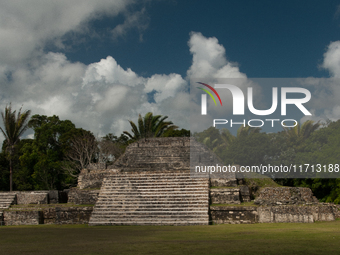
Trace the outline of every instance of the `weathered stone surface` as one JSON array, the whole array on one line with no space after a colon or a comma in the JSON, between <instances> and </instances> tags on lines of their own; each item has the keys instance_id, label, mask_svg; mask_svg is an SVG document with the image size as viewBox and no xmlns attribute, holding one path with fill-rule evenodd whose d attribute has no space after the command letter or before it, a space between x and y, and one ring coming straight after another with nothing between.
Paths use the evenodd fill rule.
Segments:
<instances>
[{"instance_id":1,"label":"weathered stone surface","mask_svg":"<svg viewBox=\"0 0 340 255\"><path fill-rule=\"evenodd\" d=\"M258 209L259 221L261 223L277 223L281 222L281 223L285 222L300 223L310 223L314 222L314 218L312 212L311 207L303 206L274 206L270 207L259 207Z\"/></svg>"},{"instance_id":2,"label":"weathered stone surface","mask_svg":"<svg viewBox=\"0 0 340 255\"><path fill-rule=\"evenodd\" d=\"M57 190L49 190L48 194L49 198L49 203L54 204L59 203L59 191Z\"/></svg>"},{"instance_id":3,"label":"weathered stone surface","mask_svg":"<svg viewBox=\"0 0 340 255\"><path fill-rule=\"evenodd\" d=\"M333 212L335 216L335 218L340 218L340 204L334 205L333 203L332 208L333 206Z\"/></svg>"},{"instance_id":4,"label":"weathered stone surface","mask_svg":"<svg viewBox=\"0 0 340 255\"><path fill-rule=\"evenodd\" d=\"M3 213L1 210L0 212L0 226L4 225L3 217Z\"/></svg>"},{"instance_id":5,"label":"weathered stone surface","mask_svg":"<svg viewBox=\"0 0 340 255\"><path fill-rule=\"evenodd\" d=\"M110 172L110 170L105 170L107 169L101 170L93 170L83 169L80 174L78 178L78 188L81 189L96 188L100 188L102 184L103 178L107 176Z\"/></svg>"},{"instance_id":6,"label":"weathered stone surface","mask_svg":"<svg viewBox=\"0 0 340 255\"><path fill-rule=\"evenodd\" d=\"M157 172L152 170L141 172L124 172L110 176L105 178L96 204L89 223L91 225L195 225L202 224L207 225L209 222L209 183L207 178L191 178L189 171L165 171Z\"/></svg>"},{"instance_id":7,"label":"weathered stone surface","mask_svg":"<svg viewBox=\"0 0 340 255\"><path fill-rule=\"evenodd\" d=\"M336 217L332 206L330 205L322 204L324 205L319 205L311 206L313 215L315 221L332 221L336 219Z\"/></svg>"},{"instance_id":8,"label":"weathered stone surface","mask_svg":"<svg viewBox=\"0 0 340 255\"><path fill-rule=\"evenodd\" d=\"M123 171L149 171L156 170L154 171L169 170L185 170L189 171L190 167L190 137L176 137L174 138L154 138L142 139L128 146L125 152L110 168L115 169L120 169Z\"/></svg>"},{"instance_id":9,"label":"weathered stone surface","mask_svg":"<svg viewBox=\"0 0 340 255\"><path fill-rule=\"evenodd\" d=\"M56 216L55 221L56 224L87 224L89 221L92 211L93 211L93 207L57 207L56 206L55 211Z\"/></svg>"},{"instance_id":10,"label":"weathered stone surface","mask_svg":"<svg viewBox=\"0 0 340 255\"><path fill-rule=\"evenodd\" d=\"M210 194L211 204L239 204L241 203L240 198L240 192L239 188L218 188L216 189L210 189Z\"/></svg>"},{"instance_id":11,"label":"weathered stone surface","mask_svg":"<svg viewBox=\"0 0 340 255\"><path fill-rule=\"evenodd\" d=\"M257 207L253 206L254 207L246 206L210 206L211 220L212 218L213 223L218 224L245 224L254 223L258 222L258 218Z\"/></svg>"},{"instance_id":12,"label":"weathered stone surface","mask_svg":"<svg viewBox=\"0 0 340 255\"><path fill-rule=\"evenodd\" d=\"M262 223L286 222L299 223L310 223L316 221L331 221L335 220L334 214L331 206L324 205L310 206L287 205L285 206L264 206L258 207L259 222Z\"/></svg>"},{"instance_id":13,"label":"weathered stone surface","mask_svg":"<svg viewBox=\"0 0 340 255\"><path fill-rule=\"evenodd\" d=\"M251 195L249 187L245 185L242 185L237 187L240 189L240 194L241 202L250 202L251 200Z\"/></svg>"},{"instance_id":14,"label":"weathered stone surface","mask_svg":"<svg viewBox=\"0 0 340 255\"><path fill-rule=\"evenodd\" d=\"M80 204L95 204L98 198L98 197L100 190L83 190L75 188L71 189L70 189L68 193L68 201L69 203Z\"/></svg>"},{"instance_id":15,"label":"weathered stone surface","mask_svg":"<svg viewBox=\"0 0 340 255\"><path fill-rule=\"evenodd\" d=\"M277 205L300 204L306 204L306 203L310 204L318 202L316 198L314 197L312 192L309 188L295 187L266 187L261 189L258 197L255 201L255 204L262 205Z\"/></svg>"},{"instance_id":16,"label":"weathered stone surface","mask_svg":"<svg viewBox=\"0 0 340 255\"><path fill-rule=\"evenodd\" d=\"M15 192L0 192L0 210L2 210L6 209L10 207L10 205L18 203L17 202L17 197Z\"/></svg>"},{"instance_id":17,"label":"weathered stone surface","mask_svg":"<svg viewBox=\"0 0 340 255\"><path fill-rule=\"evenodd\" d=\"M22 191L24 192L16 192L17 194L17 204L48 204L49 202L49 191L31 191L33 192L27 191L28 192Z\"/></svg>"},{"instance_id":18,"label":"weathered stone surface","mask_svg":"<svg viewBox=\"0 0 340 255\"><path fill-rule=\"evenodd\" d=\"M44 224L55 224L56 222L56 212L55 207L51 207L53 208L46 208L42 209L43 216L43 220Z\"/></svg>"},{"instance_id":19,"label":"weathered stone surface","mask_svg":"<svg viewBox=\"0 0 340 255\"><path fill-rule=\"evenodd\" d=\"M210 206L211 217L214 223L223 224L257 223L312 223L315 221L331 221L335 220L332 205L318 205L316 206L312 205L308 206L290 205L284 206L258 206L260 207L252 206Z\"/></svg>"},{"instance_id":20,"label":"weathered stone surface","mask_svg":"<svg viewBox=\"0 0 340 255\"><path fill-rule=\"evenodd\" d=\"M101 170L106 169L106 163L90 163L87 168L89 170Z\"/></svg>"},{"instance_id":21,"label":"weathered stone surface","mask_svg":"<svg viewBox=\"0 0 340 255\"><path fill-rule=\"evenodd\" d=\"M210 186L213 187L237 187L237 179L233 179L219 178L212 178L214 179L210 179Z\"/></svg>"},{"instance_id":22,"label":"weathered stone surface","mask_svg":"<svg viewBox=\"0 0 340 255\"><path fill-rule=\"evenodd\" d=\"M5 225L34 225L43 224L43 215L42 211L4 211L4 221Z\"/></svg>"}]
</instances>

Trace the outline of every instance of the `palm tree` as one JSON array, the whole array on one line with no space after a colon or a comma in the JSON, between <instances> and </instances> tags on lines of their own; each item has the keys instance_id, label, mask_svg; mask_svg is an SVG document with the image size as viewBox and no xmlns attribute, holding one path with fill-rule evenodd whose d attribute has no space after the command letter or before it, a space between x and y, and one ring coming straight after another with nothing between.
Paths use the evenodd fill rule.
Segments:
<instances>
[{"instance_id":1,"label":"palm tree","mask_svg":"<svg viewBox=\"0 0 340 255\"><path fill-rule=\"evenodd\" d=\"M285 132L287 137L288 138L292 141L299 141L307 139L313 132L319 128L321 124L319 122L315 123L311 120L307 120L307 121L302 124L302 126L299 122L295 127L290 128L284 127Z\"/></svg>"},{"instance_id":2,"label":"palm tree","mask_svg":"<svg viewBox=\"0 0 340 255\"><path fill-rule=\"evenodd\" d=\"M12 157L15 149L15 145L20 141L20 137L28 128L28 119L30 114L30 110L26 110L25 112L21 113L21 107L16 117L16 111L12 111L11 104L5 108L5 113L1 113L3 121L4 129L0 128L6 140L7 144L6 150L9 152L10 170L10 191L12 191L12 177L13 173L12 168Z\"/></svg>"},{"instance_id":3,"label":"palm tree","mask_svg":"<svg viewBox=\"0 0 340 255\"><path fill-rule=\"evenodd\" d=\"M132 128L131 130L133 134L133 135L126 131L122 132L125 134L130 138L133 140L137 140L142 138L159 137L163 135L165 131L173 130L179 128L170 121L164 121L169 117L167 116L158 115L154 116L151 112L148 112L144 117L143 119L139 113L138 124L138 128L137 126L133 121L129 121Z\"/></svg>"},{"instance_id":4,"label":"palm tree","mask_svg":"<svg viewBox=\"0 0 340 255\"><path fill-rule=\"evenodd\" d=\"M261 129L262 128L257 127L245 126L240 126L240 128L238 128L237 133L237 137L246 137L251 134L260 133Z\"/></svg>"}]
</instances>

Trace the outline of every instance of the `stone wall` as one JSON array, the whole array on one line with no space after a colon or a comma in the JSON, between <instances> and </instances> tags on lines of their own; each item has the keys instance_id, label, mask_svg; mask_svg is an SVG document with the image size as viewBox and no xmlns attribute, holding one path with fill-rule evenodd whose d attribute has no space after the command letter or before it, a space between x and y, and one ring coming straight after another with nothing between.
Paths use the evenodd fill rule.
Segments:
<instances>
[{"instance_id":1,"label":"stone wall","mask_svg":"<svg viewBox=\"0 0 340 255\"><path fill-rule=\"evenodd\" d=\"M131 144L127 147L125 153L109 168L116 169L120 169L123 171L150 171L157 170L155 171L170 170L190 170L190 137L168 137L166 138L151 138L143 139Z\"/></svg>"},{"instance_id":2,"label":"stone wall","mask_svg":"<svg viewBox=\"0 0 340 255\"><path fill-rule=\"evenodd\" d=\"M16 192L17 194L17 204L48 204L49 202L49 198L48 191L34 191L30 192Z\"/></svg>"},{"instance_id":3,"label":"stone wall","mask_svg":"<svg viewBox=\"0 0 340 255\"><path fill-rule=\"evenodd\" d=\"M210 194L211 204L240 204L240 193L238 188L217 188L215 189L210 189Z\"/></svg>"},{"instance_id":4,"label":"stone wall","mask_svg":"<svg viewBox=\"0 0 340 255\"><path fill-rule=\"evenodd\" d=\"M295 187L265 187L260 190L259 195L255 201L255 204L262 205L278 205L299 204L306 204L318 203L318 200L314 197L312 192L309 188Z\"/></svg>"},{"instance_id":5,"label":"stone wall","mask_svg":"<svg viewBox=\"0 0 340 255\"><path fill-rule=\"evenodd\" d=\"M55 224L56 222L56 208L54 207L50 207L52 208L44 208L42 209L43 219L43 224Z\"/></svg>"},{"instance_id":6,"label":"stone wall","mask_svg":"<svg viewBox=\"0 0 340 255\"><path fill-rule=\"evenodd\" d=\"M0 211L0 226L4 225L3 216L3 212Z\"/></svg>"},{"instance_id":7,"label":"stone wall","mask_svg":"<svg viewBox=\"0 0 340 255\"><path fill-rule=\"evenodd\" d=\"M50 224L88 224L93 207L53 207L49 208L45 208L37 210L7 210L3 212L4 218L3 216L4 225L27 225ZM0 222L2 216L0 214Z\"/></svg>"},{"instance_id":8,"label":"stone wall","mask_svg":"<svg viewBox=\"0 0 340 255\"><path fill-rule=\"evenodd\" d=\"M214 224L245 224L254 223L258 222L258 216L257 207L245 206L211 206L210 208L211 218Z\"/></svg>"},{"instance_id":9,"label":"stone wall","mask_svg":"<svg viewBox=\"0 0 340 255\"><path fill-rule=\"evenodd\" d=\"M55 207L55 212L56 216L55 221L56 224L88 224L92 211L93 211L93 207L57 207L56 209Z\"/></svg>"},{"instance_id":10,"label":"stone wall","mask_svg":"<svg viewBox=\"0 0 340 255\"><path fill-rule=\"evenodd\" d=\"M71 188L68 194L68 201L69 203L80 204L95 204L98 198L99 193L100 191L99 189L95 190L84 190L73 188L72 190Z\"/></svg>"},{"instance_id":11,"label":"stone wall","mask_svg":"<svg viewBox=\"0 0 340 255\"><path fill-rule=\"evenodd\" d=\"M43 222L43 216L42 211L4 211L4 221L5 225L35 225L42 224Z\"/></svg>"},{"instance_id":12,"label":"stone wall","mask_svg":"<svg viewBox=\"0 0 340 255\"><path fill-rule=\"evenodd\" d=\"M211 220L217 224L229 224L252 223L312 223L316 221L331 221L335 220L335 216L332 205L321 205L315 205L303 206L299 205L265 206L210 206Z\"/></svg>"},{"instance_id":13,"label":"stone wall","mask_svg":"<svg viewBox=\"0 0 340 255\"><path fill-rule=\"evenodd\" d=\"M101 170L93 170L83 169L80 174L78 178L78 188L81 189L85 189L100 188L102 184L103 178L107 175L114 172L112 171L114 170L99 169Z\"/></svg>"},{"instance_id":14,"label":"stone wall","mask_svg":"<svg viewBox=\"0 0 340 255\"><path fill-rule=\"evenodd\" d=\"M237 179L233 179L217 178L211 178L210 181L210 186L213 187L237 187Z\"/></svg>"},{"instance_id":15,"label":"stone wall","mask_svg":"<svg viewBox=\"0 0 340 255\"><path fill-rule=\"evenodd\" d=\"M310 223L316 221L331 221L335 220L334 214L331 206L324 205L314 206L301 206L287 205L285 206L276 206L260 207L258 208L259 220L260 223L286 222L299 223Z\"/></svg>"},{"instance_id":16,"label":"stone wall","mask_svg":"<svg viewBox=\"0 0 340 255\"><path fill-rule=\"evenodd\" d=\"M340 204L336 204L338 205L332 205L334 214L335 216L335 218L340 218Z\"/></svg>"},{"instance_id":17,"label":"stone wall","mask_svg":"<svg viewBox=\"0 0 340 255\"><path fill-rule=\"evenodd\" d=\"M258 209L259 219L259 223L281 223L285 222L292 223L310 223L314 222L314 220L312 212L310 207L304 206L276 206L270 207L259 207Z\"/></svg>"},{"instance_id":18,"label":"stone wall","mask_svg":"<svg viewBox=\"0 0 340 255\"><path fill-rule=\"evenodd\" d=\"M251 200L251 193L249 187L245 185L241 185L237 187L240 189L240 194L241 202L250 202Z\"/></svg>"}]
</instances>

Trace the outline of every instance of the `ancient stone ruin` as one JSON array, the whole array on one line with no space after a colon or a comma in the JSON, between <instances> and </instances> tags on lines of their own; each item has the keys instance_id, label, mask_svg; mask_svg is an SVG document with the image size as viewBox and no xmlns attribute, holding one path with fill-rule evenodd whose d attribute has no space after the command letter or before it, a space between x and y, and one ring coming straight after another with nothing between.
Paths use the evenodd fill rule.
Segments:
<instances>
[{"instance_id":1,"label":"ancient stone ruin","mask_svg":"<svg viewBox=\"0 0 340 255\"><path fill-rule=\"evenodd\" d=\"M236 178L235 174L230 174L227 179L205 174L193 174L190 160L200 164L222 164L218 158L206 147L198 143L192 138L151 138L140 140L128 146L125 153L111 166L101 165L93 165L88 169L83 169L78 179L78 187L63 191L7 192L0 192L0 223L7 225L30 224L80 224L87 223L91 225L162 225L227 224L276 222L312 222L320 220L330 221L340 217L340 205L318 203L309 188L294 188L290 187L262 188L254 202L251 202L252 196L251 191L245 184L244 180ZM29 209L29 204L35 204L35 208Z\"/></svg>"}]
</instances>

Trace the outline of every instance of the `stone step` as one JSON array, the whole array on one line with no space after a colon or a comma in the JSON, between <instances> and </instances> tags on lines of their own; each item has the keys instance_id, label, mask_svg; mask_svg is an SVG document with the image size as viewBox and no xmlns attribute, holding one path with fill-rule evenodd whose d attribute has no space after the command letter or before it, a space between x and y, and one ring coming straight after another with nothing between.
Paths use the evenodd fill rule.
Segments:
<instances>
[{"instance_id":1,"label":"stone step","mask_svg":"<svg viewBox=\"0 0 340 255\"><path fill-rule=\"evenodd\" d=\"M193 196L200 195L208 193L208 189L207 191L203 190L204 191L199 190L183 191L168 191L164 192L158 191L143 191L135 190L130 192L128 191L120 190L122 191L112 190L106 190L104 191L99 193L99 197L105 196L127 194L133 195L158 196L162 196L166 195L177 196L181 197L182 196Z\"/></svg>"},{"instance_id":2,"label":"stone step","mask_svg":"<svg viewBox=\"0 0 340 255\"><path fill-rule=\"evenodd\" d=\"M133 209L137 210L142 209L148 209L153 210L158 209L171 210L175 209L182 210L191 210L196 209L209 208L209 204L195 204L190 206L184 207L177 207L179 206L178 204L168 205L163 204L157 205L143 205L139 204L133 205L134 204L127 205L121 204L117 204L113 205L112 204L108 205L101 205L95 206L96 209L105 210L113 210L111 209L118 210L122 209L126 210Z\"/></svg>"},{"instance_id":3,"label":"stone step","mask_svg":"<svg viewBox=\"0 0 340 255\"><path fill-rule=\"evenodd\" d=\"M119 214L121 215L115 214L111 215L107 214L108 215L102 214L103 215L98 214L93 216L91 216L90 222L97 221L118 221L116 220L125 221L138 221L142 219L147 220L165 220L163 219L170 220L191 220L193 221L201 219L209 219L209 217L207 213L203 214L201 213L196 215L175 214L163 214L158 215L154 213L152 214Z\"/></svg>"},{"instance_id":4,"label":"stone step","mask_svg":"<svg viewBox=\"0 0 340 255\"><path fill-rule=\"evenodd\" d=\"M90 225L134 225L138 224L155 225L159 224L166 225L182 224L187 225L191 222L194 224L208 224L209 218L208 214L209 206L209 183L207 179L194 179L190 178L190 172L180 173L149 173L120 173L108 176L103 181L102 187L90 219Z\"/></svg>"},{"instance_id":5,"label":"stone step","mask_svg":"<svg viewBox=\"0 0 340 255\"><path fill-rule=\"evenodd\" d=\"M134 220L128 221L115 221L113 220L108 222L106 221L99 221L101 220L95 221L91 221L89 222L89 226L103 225L171 225L177 226L198 225L206 225L210 224L208 219L204 219L200 220L201 219L191 220L176 220L172 219L166 220L165 219L161 220L155 220L147 219L143 221L132 221Z\"/></svg>"},{"instance_id":6,"label":"stone step","mask_svg":"<svg viewBox=\"0 0 340 255\"><path fill-rule=\"evenodd\" d=\"M175 178L190 178L191 176L191 172L189 171L186 173L173 173L169 174L163 173L165 174L159 175L155 170L155 173L150 173L145 171L137 174L135 173L124 172L118 173L113 173L106 176L107 179L107 177L114 178L129 178L134 179L134 178L138 179L147 178L162 179L166 178L170 179ZM202 178L200 179L204 179L206 178Z\"/></svg>"},{"instance_id":7,"label":"stone step","mask_svg":"<svg viewBox=\"0 0 340 255\"><path fill-rule=\"evenodd\" d=\"M122 206L118 207L112 207L108 208L100 207L96 207L96 209L100 209L100 212L116 211L125 212L130 211L134 212L136 211L140 212L141 211L145 212L150 211L160 211L164 212L177 211L201 211L208 212L209 206L191 207L145 207L127 207Z\"/></svg>"},{"instance_id":8,"label":"stone step","mask_svg":"<svg viewBox=\"0 0 340 255\"><path fill-rule=\"evenodd\" d=\"M194 217L190 215L185 215L181 214L173 215L168 214L168 215L145 214L131 215L119 215L115 214L113 215L97 215L95 220L90 220L90 222L97 221L99 221L97 220L109 222L110 221L118 221L116 220L125 221L138 221L142 219L147 220L159 220L157 221L164 220L191 220L193 221L201 219L209 219L209 218L208 214L204 214L194 215L196 217Z\"/></svg>"},{"instance_id":9,"label":"stone step","mask_svg":"<svg viewBox=\"0 0 340 255\"><path fill-rule=\"evenodd\" d=\"M16 193L12 193L0 192L0 209L2 210L7 209L11 206L10 205L15 203L16 199Z\"/></svg>"},{"instance_id":10,"label":"stone step","mask_svg":"<svg viewBox=\"0 0 340 255\"><path fill-rule=\"evenodd\" d=\"M200 188L200 189L204 188L208 189L209 187L208 185L204 184L187 184L189 185L181 184L167 184L151 183L147 183L143 184L139 183L127 183L125 184L107 184L102 186L103 189L113 189L111 188L120 189L129 188L133 187L135 189L148 189L148 188L152 189L159 188L163 189L168 188L174 188L178 189L182 188L189 189Z\"/></svg>"},{"instance_id":11,"label":"stone step","mask_svg":"<svg viewBox=\"0 0 340 255\"><path fill-rule=\"evenodd\" d=\"M107 196L103 197L103 196L99 197L97 201L98 204L103 203L107 203L120 201L125 202L133 201L137 203L142 202L147 202L151 204L155 201L162 202L170 202L174 201L176 202L180 201L184 202L202 200L207 200L208 202L209 196L207 195L203 195L192 197L183 196L182 198L170 196L169 195L157 196L152 195L148 196L132 196L126 195L128 196Z\"/></svg>"},{"instance_id":12,"label":"stone step","mask_svg":"<svg viewBox=\"0 0 340 255\"><path fill-rule=\"evenodd\" d=\"M126 177L122 178L117 178L119 177L106 181L108 184L113 183L149 183L147 182L154 183L165 183L172 182L177 183L180 181L184 183L182 184L188 183L188 184L193 182L198 183L204 184L208 183L208 179L200 180L198 180L203 178L180 177L172 178L157 178L153 177L133 178Z\"/></svg>"},{"instance_id":13,"label":"stone step","mask_svg":"<svg viewBox=\"0 0 340 255\"><path fill-rule=\"evenodd\" d=\"M156 186L152 187L149 186L144 188L145 187L131 186L122 186L124 187L119 186L117 187L102 187L102 192L114 191L119 192L127 192L131 191L140 192L146 192L146 191L150 192L169 191L174 191L179 192L177 191L183 192L202 191L208 191L208 187L161 187Z\"/></svg>"},{"instance_id":14,"label":"stone step","mask_svg":"<svg viewBox=\"0 0 340 255\"><path fill-rule=\"evenodd\" d=\"M108 183L104 183L106 184L101 186L104 187L109 187L107 188L116 187L123 187L130 186L133 184L137 187L152 187L156 186L163 187L169 187L167 186L174 187L209 187L208 183L206 183L191 181L187 183L169 182L149 182L143 181L145 182L126 182Z\"/></svg>"},{"instance_id":15,"label":"stone step","mask_svg":"<svg viewBox=\"0 0 340 255\"><path fill-rule=\"evenodd\" d=\"M188 205L186 206L192 205L190 206L197 205L203 205L201 206L209 205L209 202L205 199L206 200L201 200L185 201L181 200L177 201L154 201L151 205L150 201L139 201L133 200L127 201L129 200L124 201L118 200L120 201L115 201L111 200L107 201L101 201L102 203L95 205L96 207L115 206L119 206L123 205L128 206L143 206L147 205L152 206L164 206L181 205L183 206ZM106 202L108 203L103 203Z\"/></svg>"},{"instance_id":16,"label":"stone step","mask_svg":"<svg viewBox=\"0 0 340 255\"><path fill-rule=\"evenodd\" d=\"M171 193L171 196L179 196L202 195L206 193L206 192L199 190L175 190L167 190L163 191L159 190L152 191L148 190L142 191L144 190L135 190L131 191L127 190L107 190L109 191L104 191L99 194L99 197L106 196L125 196L125 194L128 194L132 196L167 196Z\"/></svg>"}]
</instances>

